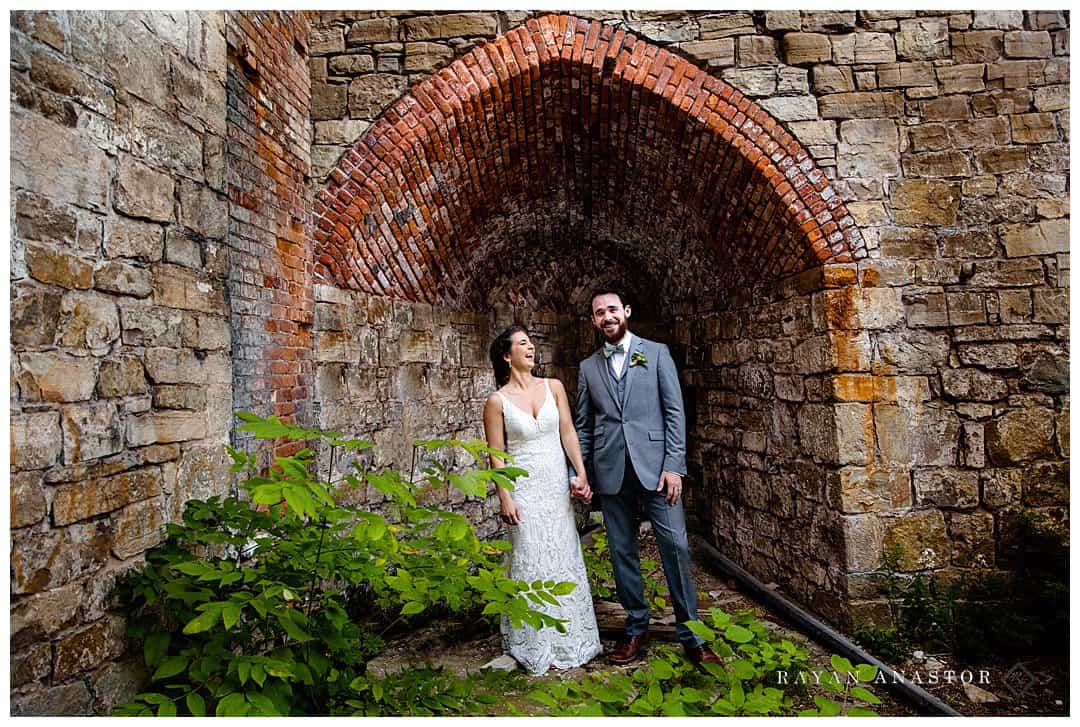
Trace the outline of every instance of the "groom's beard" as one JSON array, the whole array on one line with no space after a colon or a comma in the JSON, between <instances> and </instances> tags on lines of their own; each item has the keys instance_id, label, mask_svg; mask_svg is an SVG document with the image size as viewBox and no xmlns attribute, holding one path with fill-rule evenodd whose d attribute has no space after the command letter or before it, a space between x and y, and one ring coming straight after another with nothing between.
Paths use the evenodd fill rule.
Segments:
<instances>
[{"instance_id":1,"label":"groom's beard","mask_svg":"<svg viewBox=\"0 0 1080 727\"><path fill-rule=\"evenodd\" d=\"M614 344L621 340L627 331L627 325L625 321L617 326L614 333L609 337L606 332L602 327L600 330L603 340L610 344Z\"/></svg>"}]
</instances>

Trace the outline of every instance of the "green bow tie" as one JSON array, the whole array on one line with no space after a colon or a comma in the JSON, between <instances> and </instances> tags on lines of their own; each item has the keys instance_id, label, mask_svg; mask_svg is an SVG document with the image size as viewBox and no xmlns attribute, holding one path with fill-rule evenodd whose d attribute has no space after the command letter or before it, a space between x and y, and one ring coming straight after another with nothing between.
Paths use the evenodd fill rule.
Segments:
<instances>
[{"instance_id":1,"label":"green bow tie","mask_svg":"<svg viewBox=\"0 0 1080 727\"><path fill-rule=\"evenodd\" d=\"M623 343L620 343L616 345L604 344L604 354L605 358L610 358L615 352L621 353L625 353L625 347Z\"/></svg>"}]
</instances>

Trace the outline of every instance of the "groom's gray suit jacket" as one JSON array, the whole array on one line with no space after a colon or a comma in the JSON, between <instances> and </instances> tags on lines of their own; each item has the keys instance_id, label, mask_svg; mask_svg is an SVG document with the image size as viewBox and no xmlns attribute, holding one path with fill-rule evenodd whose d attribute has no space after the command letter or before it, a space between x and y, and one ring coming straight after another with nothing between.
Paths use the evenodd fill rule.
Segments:
<instances>
[{"instance_id":1,"label":"groom's gray suit jacket","mask_svg":"<svg viewBox=\"0 0 1080 727\"><path fill-rule=\"evenodd\" d=\"M648 489L657 489L662 470L686 475L686 444L684 406L676 368L666 345L633 335L623 372L625 380L621 400L618 395L619 385L612 375L602 348L580 364L575 424L592 490L600 494L617 494L624 480L627 449L638 479ZM631 366L632 356L639 351L645 355L647 363Z\"/></svg>"}]
</instances>

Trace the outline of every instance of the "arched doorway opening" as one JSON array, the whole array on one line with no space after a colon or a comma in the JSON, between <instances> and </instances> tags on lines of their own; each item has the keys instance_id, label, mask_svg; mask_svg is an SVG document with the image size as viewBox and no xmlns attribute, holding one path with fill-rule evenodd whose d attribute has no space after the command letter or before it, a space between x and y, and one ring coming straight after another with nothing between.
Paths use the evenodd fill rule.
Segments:
<instances>
[{"instance_id":1,"label":"arched doorway opening","mask_svg":"<svg viewBox=\"0 0 1080 727\"><path fill-rule=\"evenodd\" d=\"M577 361L596 344L584 317L590 291L598 284L617 282L631 294L636 331L669 344L681 369L687 400L691 469L688 502L709 539L765 581L775 581L828 617L842 618L849 561L845 527L835 508L838 467L845 462L827 375L867 356L862 339L850 335L855 261L867 256L866 246L848 211L804 148L764 109L684 59L620 29L560 14L538 17L471 52L420 83L388 109L340 160L315 200L316 276L329 304L365 308L380 327L375 343L358 341L340 321L316 340L321 376L349 396L349 378L370 376L348 368L357 357L380 370L399 365L390 382L380 385L377 372L358 391L397 391L400 408L379 409L417 424L435 397L454 386L432 368L483 362L482 340L512 317L526 316L540 332L548 370L574 388ZM483 392L475 391L475 412L467 404L458 416L478 424ZM462 372L456 386L482 389L482 379ZM425 419L432 428L452 423L450 418ZM325 356L326 345L342 347L341 355Z\"/></svg>"}]
</instances>

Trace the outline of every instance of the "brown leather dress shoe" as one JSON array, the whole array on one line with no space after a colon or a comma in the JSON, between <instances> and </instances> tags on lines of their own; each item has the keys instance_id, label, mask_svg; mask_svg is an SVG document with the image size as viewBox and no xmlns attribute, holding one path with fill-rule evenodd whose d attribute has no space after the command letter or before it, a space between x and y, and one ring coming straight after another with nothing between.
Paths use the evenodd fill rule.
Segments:
<instances>
[{"instance_id":1,"label":"brown leather dress shoe","mask_svg":"<svg viewBox=\"0 0 1080 727\"><path fill-rule=\"evenodd\" d=\"M609 658L612 663L619 664L623 664L631 662L644 654L651 637L649 631L642 634L629 637L629 639L619 642Z\"/></svg>"},{"instance_id":2,"label":"brown leather dress shoe","mask_svg":"<svg viewBox=\"0 0 1080 727\"><path fill-rule=\"evenodd\" d=\"M704 644L700 644L692 647L684 646L684 649L689 660L696 664L705 663L711 663L721 665L724 663L721 658L712 651L709 647Z\"/></svg>"}]
</instances>

